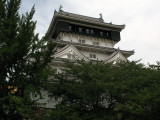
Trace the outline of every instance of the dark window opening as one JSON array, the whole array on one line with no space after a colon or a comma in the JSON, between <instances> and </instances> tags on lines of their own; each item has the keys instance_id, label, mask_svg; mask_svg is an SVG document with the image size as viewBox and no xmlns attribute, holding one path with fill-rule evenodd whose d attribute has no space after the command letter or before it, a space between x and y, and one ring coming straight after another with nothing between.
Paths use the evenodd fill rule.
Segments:
<instances>
[{"instance_id":1,"label":"dark window opening","mask_svg":"<svg viewBox=\"0 0 160 120\"><path fill-rule=\"evenodd\" d=\"M95 32L94 30L90 30L90 32L92 35L96 33Z\"/></svg>"},{"instance_id":2,"label":"dark window opening","mask_svg":"<svg viewBox=\"0 0 160 120\"><path fill-rule=\"evenodd\" d=\"M103 36L103 32L100 32L100 36Z\"/></svg>"},{"instance_id":3,"label":"dark window opening","mask_svg":"<svg viewBox=\"0 0 160 120\"><path fill-rule=\"evenodd\" d=\"M95 59L96 59L96 54L90 54L90 58Z\"/></svg>"},{"instance_id":4,"label":"dark window opening","mask_svg":"<svg viewBox=\"0 0 160 120\"><path fill-rule=\"evenodd\" d=\"M109 37L109 33L107 31L106 36L107 37Z\"/></svg>"},{"instance_id":5,"label":"dark window opening","mask_svg":"<svg viewBox=\"0 0 160 120\"><path fill-rule=\"evenodd\" d=\"M37 94L35 94L34 96L36 99L37 95Z\"/></svg>"},{"instance_id":6,"label":"dark window opening","mask_svg":"<svg viewBox=\"0 0 160 120\"><path fill-rule=\"evenodd\" d=\"M79 39L79 43L85 43L85 40Z\"/></svg>"},{"instance_id":7,"label":"dark window opening","mask_svg":"<svg viewBox=\"0 0 160 120\"><path fill-rule=\"evenodd\" d=\"M69 31L72 31L72 26L69 26Z\"/></svg>"},{"instance_id":8,"label":"dark window opening","mask_svg":"<svg viewBox=\"0 0 160 120\"><path fill-rule=\"evenodd\" d=\"M86 34L89 34L89 29L86 29Z\"/></svg>"},{"instance_id":9,"label":"dark window opening","mask_svg":"<svg viewBox=\"0 0 160 120\"><path fill-rule=\"evenodd\" d=\"M93 58L96 58L96 56L97 55L93 54Z\"/></svg>"},{"instance_id":10,"label":"dark window opening","mask_svg":"<svg viewBox=\"0 0 160 120\"><path fill-rule=\"evenodd\" d=\"M78 31L81 32L82 32L82 28L79 28Z\"/></svg>"}]
</instances>

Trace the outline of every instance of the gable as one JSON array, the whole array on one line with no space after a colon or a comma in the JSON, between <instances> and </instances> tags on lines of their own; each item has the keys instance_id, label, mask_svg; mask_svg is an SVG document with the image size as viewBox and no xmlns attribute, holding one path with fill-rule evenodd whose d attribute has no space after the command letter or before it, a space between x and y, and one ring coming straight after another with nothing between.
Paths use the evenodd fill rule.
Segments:
<instances>
[{"instance_id":1,"label":"gable","mask_svg":"<svg viewBox=\"0 0 160 120\"><path fill-rule=\"evenodd\" d=\"M109 56L108 57L105 61L104 59L105 64L107 62L112 62L123 61L127 61L127 57L126 59L121 52L117 51L113 53Z\"/></svg>"},{"instance_id":2,"label":"gable","mask_svg":"<svg viewBox=\"0 0 160 120\"><path fill-rule=\"evenodd\" d=\"M71 45L67 45L61 49L56 52L54 56L56 58L64 58L72 60L83 60L88 61L90 60L86 57L77 49L72 45L70 44Z\"/></svg>"}]
</instances>

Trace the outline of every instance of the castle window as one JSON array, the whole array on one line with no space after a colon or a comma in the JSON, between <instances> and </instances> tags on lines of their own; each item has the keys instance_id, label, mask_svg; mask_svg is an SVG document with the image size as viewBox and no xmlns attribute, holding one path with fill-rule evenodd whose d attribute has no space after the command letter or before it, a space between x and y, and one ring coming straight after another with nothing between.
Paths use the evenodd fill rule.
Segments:
<instances>
[{"instance_id":1,"label":"castle window","mask_svg":"<svg viewBox=\"0 0 160 120\"><path fill-rule=\"evenodd\" d=\"M96 33L95 32L94 30L90 30L90 32L92 35Z\"/></svg>"},{"instance_id":2,"label":"castle window","mask_svg":"<svg viewBox=\"0 0 160 120\"><path fill-rule=\"evenodd\" d=\"M106 32L106 37L109 38L110 36L109 32Z\"/></svg>"},{"instance_id":3,"label":"castle window","mask_svg":"<svg viewBox=\"0 0 160 120\"><path fill-rule=\"evenodd\" d=\"M82 32L82 28L79 28L78 31L81 32Z\"/></svg>"},{"instance_id":4,"label":"castle window","mask_svg":"<svg viewBox=\"0 0 160 120\"><path fill-rule=\"evenodd\" d=\"M62 72L59 68L53 68L55 72L55 74L58 74ZM67 57L68 57L68 56L67 55Z\"/></svg>"},{"instance_id":5,"label":"castle window","mask_svg":"<svg viewBox=\"0 0 160 120\"><path fill-rule=\"evenodd\" d=\"M57 74L61 73L63 72L59 69L57 69Z\"/></svg>"},{"instance_id":6,"label":"castle window","mask_svg":"<svg viewBox=\"0 0 160 120\"><path fill-rule=\"evenodd\" d=\"M37 94L35 94L34 97L37 97Z\"/></svg>"},{"instance_id":7,"label":"castle window","mask_svg":"<svg viewBox=\"0 0 160 120\"><path fill-rule=\"evenodd\" d=\"M109 37L109 33L107 31L106 36Z\"/></svg>"},{"instance_id":8,"label":"castle window","mask_svg":"<svg viewBox=\"0 0 160 120\"><path fill-rule=\"evenodd\" d=\"M100 35L101 36L103 36L103 32L101 30Z\"/></svg>"},{"instance_id":9,"label":"castle window","mask_svg":"<svg viewBox=\"0 0 160 120\"><path fill-rule=\"evenodd\" d=\"M81 39L79 39L79 43L83 43L84 45L85 41L86 40Z\"/></svg>"},{"instance_id":10,"label":"castle window","mask_svg":"<svg viewBox=\"0 0 160 120\"><path fill-rule=\"evenodd\" d=\"M96 54L90 54L90 58L95 59L96 59Z\"/></svg>"},{"instance_id":11,"label":"castle window","mask_svg":"<svg viewBox=\"0 0 160 120\"><path fill-rule=\"evenodd\" d=\"M55 73L57 74L58 70L57 68L54 68Z\"/></svg>"},{"instance_id":12,"label":"castle window","mask_svg":"<svg viewBox=\"0 0 160 120\"><path fill-rule=\"evenodd\" d=\"M86 34L89 34L89 29L86 29Z\"/></svg>"},{"instance_id":13,"label":"castle window","mask_svg":"<svg viewBox=\"0 0 160 120\"><path fill-rule=\"evenodd\" d=\"M72 26L69 26L69 31L72 31Z\"/></svg>"}]
</instances>

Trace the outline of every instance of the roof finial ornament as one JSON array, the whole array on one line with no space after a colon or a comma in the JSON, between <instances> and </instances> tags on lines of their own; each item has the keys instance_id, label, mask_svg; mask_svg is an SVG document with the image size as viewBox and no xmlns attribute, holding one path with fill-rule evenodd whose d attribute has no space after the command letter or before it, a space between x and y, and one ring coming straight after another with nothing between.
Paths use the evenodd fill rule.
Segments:
<instances>
[{"instance_id":1,"label":"roof finial ornament","mask_svg":"<svg viewBox=\"0 0 160 120\"><path fill-rule=\"evenodd\" d=\"M100 18L99 19L103 20L102 13L98 14L100 15Z\"/></svg>"},{"instance_id":2,"label":"roof finial ornament","mask_svg":"<svg viewBox=\"0 0 160 120\"><path fill-rule=\"evenodd\" d=\"M59 12L60 12L64 11L62 10L63 6L61 4L59 7Z\"/></svg>"}]
</instances>

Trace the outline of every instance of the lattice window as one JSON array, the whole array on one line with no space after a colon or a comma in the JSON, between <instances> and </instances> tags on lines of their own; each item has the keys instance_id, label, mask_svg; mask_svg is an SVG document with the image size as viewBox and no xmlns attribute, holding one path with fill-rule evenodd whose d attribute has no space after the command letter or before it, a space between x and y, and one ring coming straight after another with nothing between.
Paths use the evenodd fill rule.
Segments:
<instances>
[{"instance_id":1,"label":"lattice window","mask_svg":"<svg viewBox=\"0 0 160 120\"><path fill-rule=\"evenodd\" d=\"M72 31L72 26L69 26L69 31Z\"/></svg>"},{"instance_id":2,"label":"lattice window","mask_svg":"<svg viewBox=\"0 0 160 120\"><path fill-rule=\"evenodd\" d=\"M96 59L96 54L90 54L90 58L92 59Z\"/></svg>"},{"instance_id":3,"label":"lattice window","mask_svg":"<svg viewBox=\"0 0 160 120\"><path fill-rule=\"evenodd\" d=\"M103 37L103 32L102 31L99 33L101 37L102 35Z\"/></svg>"},{"instance_id":4,"label":"lattice window","mask_svg":"<svg viewBox=\"0 0 160 120\"><path fill-rule=\"evenodd\" d=\"M94 30L90 30L90 34L94 35L95 33L95 31Z\"/></svg>"},{"instance_id":5,"label":"lattice window","mask_svg":"<svg viewBox=\"0 0 160 120\"><path fill-rule=\"evenodd\" d=\"M78 28L78 30L81 34L82 31L82 28Z\"/></svg>"},{"instance_id":6,"label":"lattice window","mask_svg":"<svg viewBox=\"0 0 160 120\"><path fill-rule=\"evenodd\" d=\"M86 34L89 34L89 29L86 29Z\"/></svg>"},{"instance_id":7,"label":"lattice window","mask_svg":"<svg viewBox=\"0 0 160 120\"><path fill-rule=\"evenodd\" d=\"M83 43L84 45L85 41L86 40L81 39L79 39L79 43Z\"/></svg>"}]
</instances>

